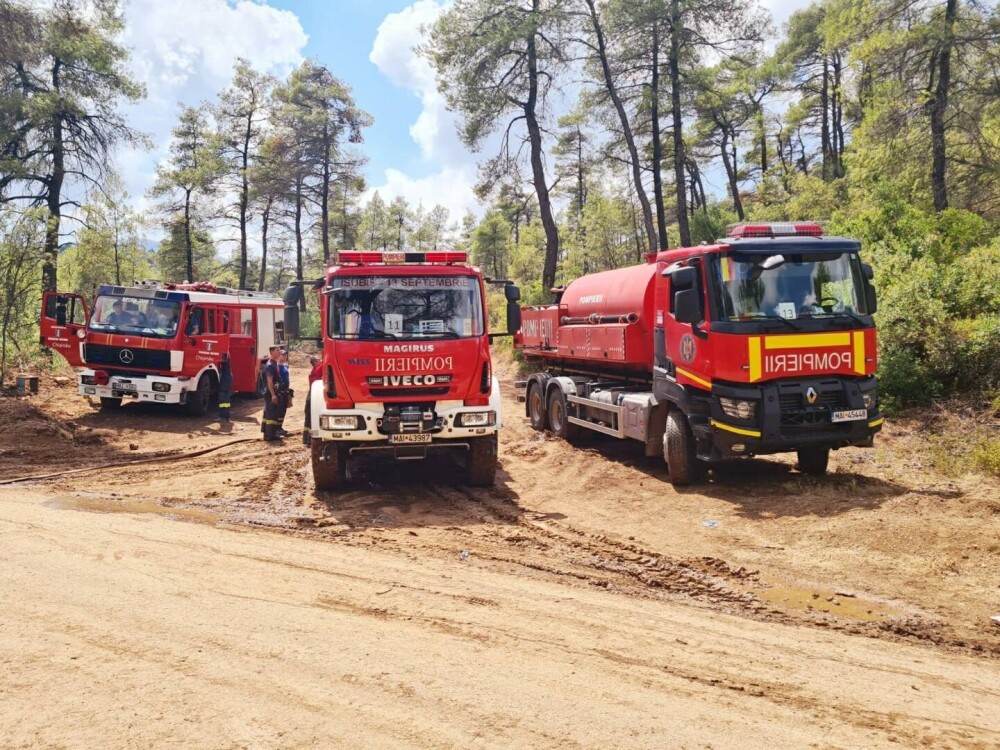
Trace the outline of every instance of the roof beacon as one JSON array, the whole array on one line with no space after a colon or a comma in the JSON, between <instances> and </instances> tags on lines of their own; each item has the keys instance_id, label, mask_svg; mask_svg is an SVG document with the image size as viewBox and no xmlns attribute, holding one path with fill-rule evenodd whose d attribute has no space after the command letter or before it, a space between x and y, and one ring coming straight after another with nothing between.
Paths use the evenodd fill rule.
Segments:
<instances>
[{"instance_id":1,"label":"roof beacon","mask_svg":"<svg viewBox=\"0 0 1000 750\"><path fill-rule=\"evenodd\" d=\"M468 256L467 252L448 251L412 252L390 251L341 251L338 256L340 265L400 264L445 264L468 263Z\"/></svg>"},{"instance_id":2,"label":"roof beacon","mask_svg":"<svg viewBox=\"0 0 1000 750\"><path fill-rule=\"evenodd\" d=\"M727 227L727 237L736 239L743 238L770 238L799 236L820 237L824 235L824 230L821 224L814 222L801 222L797 223L782 222L778 223L744 223L734 224Z\"/></svg>"}]
</instances>

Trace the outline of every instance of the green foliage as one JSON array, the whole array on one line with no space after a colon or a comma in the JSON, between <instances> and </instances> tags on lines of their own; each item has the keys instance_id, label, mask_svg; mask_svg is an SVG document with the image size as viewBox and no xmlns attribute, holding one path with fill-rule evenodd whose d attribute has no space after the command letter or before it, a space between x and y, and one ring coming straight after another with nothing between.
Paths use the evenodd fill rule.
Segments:
<instances>
[{"instance_id":1,"label":"green foliage","mask_svg":"<svg viewBox=\"0 0 1000 750\"><path fill-rule=\"evenodd\" d=\"M702 242L711 243L717 239L725 236L727 226L737 220L736 214L731 211L718 202L712 202L703 210L696 211L691 217L690 224L693 243L698 244Z\"/></svg>"},{"instance_id":2,"label":"green foliage","mask_svg":"<svg viewBox=\"0 0 1000 750\"><path fill-rule=\"evenodd\" d=\"M214 243L207 229L196 224L191 229L192 258L194 273L190 279L187 273L188 250L184 222L178 219L170 223L167 228L167 235L161 242L157 251L157 263L162 280L170 282L214 280L219 269Z\"/></svg>"},{"instance_id":3,"label":"green foliage","mask_svg":"<svg viewBox=\"0 0 1000 750\"><path fill-rule=\"evenodd\" d=\"M40 209L21 213L0 205L0 383L4 379L12 362L17 368L32 360L37 353L37 322L41 298L38 278L42 260L42 249L44 238L44 212Z\"/></svg>"}]
</instances>

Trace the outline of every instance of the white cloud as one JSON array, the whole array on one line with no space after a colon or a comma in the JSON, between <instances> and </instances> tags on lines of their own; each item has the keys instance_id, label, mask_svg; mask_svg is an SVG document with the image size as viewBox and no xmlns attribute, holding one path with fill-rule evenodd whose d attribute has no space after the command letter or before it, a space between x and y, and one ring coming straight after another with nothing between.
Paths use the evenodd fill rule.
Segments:
<instances>
[{"instance_id":1,"label":"white cloud","mask_svg":"<svg viewBox=\"0 0 1000 750\"><path fill-rule=\"evenodd\" d=\"M376 190L387 204L395 197L402 196L413 208L421 204L426 211L439 204L449 210L450 221L460 221L467 211L479 212L480 208L473 191L476 172L475 164L464 166L449 166L427 176L414 178L395 168L385 169L383 184L370 188L364 197L366 201Z\"/></svg>"}]
</instances>

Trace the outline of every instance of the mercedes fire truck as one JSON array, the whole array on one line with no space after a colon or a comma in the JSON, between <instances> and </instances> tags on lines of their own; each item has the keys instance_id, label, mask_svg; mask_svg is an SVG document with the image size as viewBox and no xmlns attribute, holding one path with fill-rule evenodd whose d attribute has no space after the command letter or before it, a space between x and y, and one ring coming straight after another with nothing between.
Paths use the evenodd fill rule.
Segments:
<instances>
[{"instance_id":1,"label":"mercedes fire truck","mask_svg":"<svg viewBox=\"0 0 1000 750\"><path fill-rule=\"evenodd\" d=\"M830 450L848 446L870 447L882 424L876 385L876 298L871 267L860 260L858 240L826 235L818 223L735 225L716 243L651 253L645 264L584 276L569 283L552 305L525 307L515 345L537 369L524 381L526 412L534 430L548 430L572 442L584 429L643 442L647 456L664 455L673 485L684 485L700 477L708 463L733 458L796 451L800 471L820 476L826 472Z\"/></svg>"},{"instance_id":2,"label":"mercedes fire truck","mask_svg":"<svg viewBox=\"0 0 1000 750\"><path fill-rule=\"evenodd\" d=\"M81 295L52 292L44 294L40 331L41 344L61 354L77 371L79 394L100 399L101 408L116 408L126 401L183 404L190 414L204 415L217 391L220 367L225 354L233 373L233 393L257 393L260 362L267 357L269 347L284 340L282 299L266 293L226 289L207 282L172 284L148 281L129 286L100 286L91 311Z\"/></svg>"},{"instance_id":3,"label":"mercedes fire truck","mask_svg":"<svg viewBox=\"0 0 1000 750\"><path fill-rule=\"evenodd\" d=\"M499 384L492 372L489 343L495 335L488 332L485 279L479 269L468 265L466 252L385 252L341 251L337 265L330 267L322 280L291 285L285 293L285 320L289 337L298 337L299 308L304 305L306 287L310 285L319 296L323 377L310 387L310 439L315 487L322 490L338 489L346 480L346 464L350 455L373 454L401 460L423 459L432 451L450 451L463 454L469 485L486 486L494 484L497 465L498 435L502 420ZM508 331L515 331L519 324L519 289L508 281L495 281L506 289Z\"/></svg>"}]
</instances>

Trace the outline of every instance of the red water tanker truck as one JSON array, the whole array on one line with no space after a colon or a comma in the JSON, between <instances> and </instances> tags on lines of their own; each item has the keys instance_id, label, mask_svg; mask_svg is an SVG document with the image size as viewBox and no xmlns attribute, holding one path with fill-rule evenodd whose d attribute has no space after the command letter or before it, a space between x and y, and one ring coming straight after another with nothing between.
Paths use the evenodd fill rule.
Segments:
<instances>
[{"instance_id":1,"label":"red water tanker truck","mask_svg":"<svg viewBox=\"0 0 1000 750\"><path fill-rule=\"evenodd\" d=\"M875 293L871 267L860 261L858 240L826 236L818 223L736 225L716 243L651 253L645 264L583 276L567 285L552 305L524 307L515 345L537 369L524 381L526 412L534 430L548 430L572 442L584 429L643 442L647 456L664 455L673 485L684 485L699 478L710 463L733 458L796 451L800 471L820 476L826 472L830 450L848 446L870 447L881 426L876 379Z\"/></svg>"}]
</instances>

